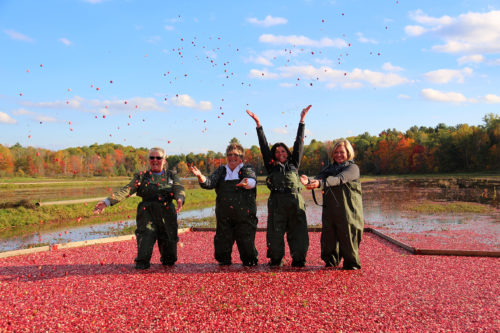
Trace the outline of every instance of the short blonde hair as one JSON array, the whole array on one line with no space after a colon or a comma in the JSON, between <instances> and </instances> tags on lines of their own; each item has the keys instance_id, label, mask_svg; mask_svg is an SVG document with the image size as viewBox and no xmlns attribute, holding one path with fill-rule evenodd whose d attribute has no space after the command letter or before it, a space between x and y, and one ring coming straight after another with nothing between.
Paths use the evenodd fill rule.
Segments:
<instances>
[{"instance_id":1,"label":"short blonde hair","mask_svg":"<svg viewBox=\"0 0 500 333\"><path fill-rule=\"evenodd\" d=\"M160 153L161 157L165 158L166 156L165 150L163 148L159 147L155 147L151 148L148 154L148 157L151 156L151 153L156 152Z\"/></svg>"},{"instance_id":2,"label":"short blonde hair","mask_svg":"<svg viewBox=\"0 0 500 333\"><path fill-rule=\"evenodd\" d=\"M333 155L337 148L341 146L344 146L347 152L347 159L349 160L353 160L355 155L354 150L350 142L346 139L340 139L336 141L331 152L332 159L333 161Z\"/></svg>"}]
</instances>

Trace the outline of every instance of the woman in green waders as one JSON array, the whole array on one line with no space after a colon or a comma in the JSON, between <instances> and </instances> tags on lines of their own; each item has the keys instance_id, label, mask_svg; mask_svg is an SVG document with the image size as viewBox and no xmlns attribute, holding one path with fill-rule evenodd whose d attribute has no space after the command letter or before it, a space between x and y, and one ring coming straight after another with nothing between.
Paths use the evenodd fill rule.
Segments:
<instances>
[{"instance_id":1,"label":"woman in green waders","mask_svg":"<svg viewBox=\"0 0 500 333\"><path fill-rule=\"evenodd\" d=\"M359 253L359 247L361 240L364 226L360 172L359 168L354 162L354 150L348 140L343 139L336 142L331 155L332 163L325 167L315 179L310 179L305 175L301 175L301 182L309 189L321 188L323 192L322 226L321 241L321 257L327 267L337 267L343 257L343 270L356 270L361 268Z\"/></svg>"},{"instance_id":2,"label":"woman in green waders","mask_svg":"<svg viewBox=\"0 0 500 333\"><path fill-rule=\"evenodd\" d=\"M304 199L300 193L301 185L298 171L303 154L305 125L303 120L311 107L310 105L302 110L296 138L293 148L293 154L284 143L276 143L270 149L258 116L248 110L246 111L256 123L260 148L268 174L266 182L271 191L268 201L267 244L267 256L270 260L269 266L281 266L285 251L284 236L285 232L292 259L292 267L304 267L309 243Z\"/></svg>"}]
</instances>

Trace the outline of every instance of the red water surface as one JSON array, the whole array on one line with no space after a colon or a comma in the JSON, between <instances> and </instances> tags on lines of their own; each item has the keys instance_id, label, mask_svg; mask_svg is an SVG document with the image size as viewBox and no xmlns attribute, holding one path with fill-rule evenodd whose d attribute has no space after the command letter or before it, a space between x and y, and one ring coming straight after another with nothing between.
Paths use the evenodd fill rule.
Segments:
<instances>
[{"instance_id":1,"label":"red water surface","mask_svg":"<svg viewBox=\"0 0 500 333\"><path fill-rule=\"evenodd\" d=\"M240 265L237 253L233 257L235 264L229 267L219 267L213 260L213 232L189 232L180 236L178 264L171 268L161 267L156 247L151 269L137 272L132 264L136 249L135 243L131 241L61 250L8 258L0 260L0 331L208 331L344 331L390 331L430 332L451 331L498 332L500 325L500 260L496 258L425 256L411 255L372 234L365 233L360 249L362 271L344 271L337 269L324 269L319 256L319 233L310 233L310 247L306 268L291 268L289 255L284 267L271 269L265 265L265 233L258 232L256 241L260 262L260 266L247 268Z\"/></svg>"}]
</instances>

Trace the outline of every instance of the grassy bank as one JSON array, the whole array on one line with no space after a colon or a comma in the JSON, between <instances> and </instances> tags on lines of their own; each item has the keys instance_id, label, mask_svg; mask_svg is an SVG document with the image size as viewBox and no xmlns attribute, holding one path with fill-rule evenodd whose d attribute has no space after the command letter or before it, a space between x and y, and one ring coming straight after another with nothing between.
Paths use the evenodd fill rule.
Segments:
<instances>
[{"instance_id":1,"label":"grassy bank","mask_svg":"<svg viewBox=\"0 0 500 333\"><path fill-rule=\"evenodd\" d=\"M135 218L136 209L138 204L142 199L138 197L131 197L114 206L108 208L101 214L97 216L92 213L95 203L86 203L62 205L50 205L31 208L21 207L0 209L0 231L15 228L19 228L34 225L57 223L73 224L74 223L85 223L90 220L93 222L106 222L111 220L130 219ZM214 190L186 189L186 203L183 210L191 210L210 206L214 205L216 195ZM258 199L266 198L270 191L264 186L258 185Z\"/></svg>"},{"instance_id":2,"label":"grassy bank","mask_svg":"<svg viewBox=\"0 0 500 333\"><path fill-rule=\"evenodd\" d=\"M455 214L466 213L485 214L490 213L495 209L489 206L477 203L463 202L429 202L431 201L414 204L410 204L405 207L406 210L414 212L421 214Z\"/></svg>"}]
</instances>

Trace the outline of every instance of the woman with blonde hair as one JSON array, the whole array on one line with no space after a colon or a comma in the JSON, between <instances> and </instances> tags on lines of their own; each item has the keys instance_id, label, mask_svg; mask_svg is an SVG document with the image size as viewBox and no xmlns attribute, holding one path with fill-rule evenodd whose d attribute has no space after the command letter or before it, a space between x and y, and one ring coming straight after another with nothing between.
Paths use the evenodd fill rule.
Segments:
<instances>
[{"instance_id":1,"label":"woman with blonde hair","mask_svg":"<svg viewBox=\"0 0 500 333\"><path fill-rule=\"evenodd\" d=\"M343 270L356 270L361 268L360 260L358 251L362 236L364 224L359 166L354 163L354 151L350 142L346 139L341 139L335 143L331 156L332 163L325 167L314 180L304 175L301 176L301 182L308 189L322 188L323 192L323 199L321 245L321 258L325 263L326 267L337 267L340 263L340 259L344 259Z\"/></svg>"}]
</instances>

